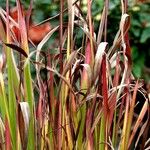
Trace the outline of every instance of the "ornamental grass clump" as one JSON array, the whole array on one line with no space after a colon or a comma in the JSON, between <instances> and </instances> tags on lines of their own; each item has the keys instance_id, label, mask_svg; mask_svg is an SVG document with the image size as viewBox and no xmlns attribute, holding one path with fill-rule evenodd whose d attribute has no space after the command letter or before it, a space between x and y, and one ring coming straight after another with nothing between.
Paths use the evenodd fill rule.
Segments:
<instances>
[{"instance_id":1,"label":"ornamental grass clump","mask_svg":"<svg viewBox=\"0 0 150 150\"><path fill-rule=\"evenodd\" d=\"M130 16L127 11L127 0L121 0L121 9L122 13L117 33L111 46L107 41L109 38L107 24L109 20L109 1L105 0L100 22L98 33L94 32L94 23L92 13L92 0L87 0L87 16L83 15L81 2L77 0L60 1L60 10L59 14L52 18L48 19L59 18L59 24L51 29L39 43L34 43L28 35L30 18L33 4L32 0L31 1L25 17L23 12L23 8L20 0L16 0L16 5L18 12L18 19L14 20L10 15L9 4L8 0L6 2L6 9L0 8L0 16L1 20L0 29L1 48L0 67L0 148L9 150L30 149L81 149L98 150L117 149L121 150L149 148L149 125L150 121L149 116L149 100L141 80L136 80L132 74L132 66L131 49L129 41ZM59 39L58 46L54 49L50 48L49 41L54 34L59 34ZM82 34L82 38L78 39L76 29ZM17 28L17 38L13 27ZM64 16L67 16L67 22L64 22ZM53 39L54 43L58 39Z\"/></svg>"}]
</instances>

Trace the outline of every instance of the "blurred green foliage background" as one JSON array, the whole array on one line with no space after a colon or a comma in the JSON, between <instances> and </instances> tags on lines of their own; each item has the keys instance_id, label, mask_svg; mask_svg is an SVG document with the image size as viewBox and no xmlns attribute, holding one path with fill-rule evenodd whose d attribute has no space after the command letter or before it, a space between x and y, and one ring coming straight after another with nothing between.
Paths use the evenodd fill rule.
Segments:
<instances>
[{"instance_id":1,"label":"blurred green foliage background","mask_svg":"<svg viewBox=\"0 0 150 150\"><path fill-rule=\"evenodd\" d=\"M130 40L130 43L132 48L133 70L134 76L138 78L143 78L148 82L150 82L150 1L144 0L129 0L129 8L128 6L129 13L131 17ZM48 18L56 15L59 14L59 7L60 1L58 0L34 0L32 18L34 22L38 23ZM120 0L110 0L109 8L108 25L108 41L111 45L118 29L119 27L119 23L121 15L121 12L120 7L121 3ZM103 4L103 0L94 0L92 6L93 19L95 27L95 32L99 31L98 30L98 27L101 16ZM86 16L87 12L87 0L82 0L81 3L81 11L82 9L84 15ZM59 19L58 17L50 21L50 24L53 26L59 24ZM31 0L22 0L22 3L25 8L28 8L30 1ZM5 8L5 0L0 0L0 3L3 8ZM10 0L11 7L15 7L15 0ZM79 33L79 38L81 37ZM66 7L68 6L64 6L64 8Z\"/></svg>"}]
</instances>

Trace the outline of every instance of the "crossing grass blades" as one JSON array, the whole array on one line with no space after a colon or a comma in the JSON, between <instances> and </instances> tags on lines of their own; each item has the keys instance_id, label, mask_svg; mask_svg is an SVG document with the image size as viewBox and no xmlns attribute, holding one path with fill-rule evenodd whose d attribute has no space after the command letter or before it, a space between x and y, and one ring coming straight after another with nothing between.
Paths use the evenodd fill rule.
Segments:
<instances>
[{"instance_id":1,"label":"crossing grass blades","mask_svg":"<svg viewBox=\"0 0 150 150\"><path fill-rule=\"evenodd\" d=\"M0 16L1 20L0 31L1 46L0 69L0 149L12 150L29 149L75 149L102 150L117 149L121 150L134 149L150 149L149 126L150 122L149 115L150 108L148 95L143 86L143 82L134 78L132 74L132 66L131 49L129 39L130 17L127 10L127 0L121 0L120 4L122 13L117 33L111 46L107 41L109 37L107 33L107 27L109 6L109 1L105 0L103 9L101 18L98 33L94 32L94 23L91 10L92 4L91 0L87 0L87 16L83 15L81 6L79 1L70 0L66 1L60 0L60 11L57 16L59 19L59 24L51 29L43 39L37 45L32 42L28 35L29 26L29 19L32 11L33 1L31 0L26 18L24 17L22 5L20 0L16 0L16 5L18 12L18 21L13 20L10 15L10 7L9 0L6 0L6 9L0 8ZM59 34L59 44L55 47L56 51L51 52L53 49L43 47L48 44L54 33ZM76 29L83 35L82 39L78 40ZM18 28L18 38L14 32L12 26ZM68 15L68 21L64 23L64 15ZM33 69L35 73L33 76Z\"/></svg>"}]
</instances>

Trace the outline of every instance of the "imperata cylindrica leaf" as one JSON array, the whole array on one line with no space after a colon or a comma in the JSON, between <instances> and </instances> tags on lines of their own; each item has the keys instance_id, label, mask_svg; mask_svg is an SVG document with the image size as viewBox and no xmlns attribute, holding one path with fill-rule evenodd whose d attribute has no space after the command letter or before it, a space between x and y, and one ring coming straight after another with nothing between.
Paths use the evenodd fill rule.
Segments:
<instances>
[{"instance_id":1,"label":"imperata cylindrica leaf","mask_svg":"<svg viewBox=\"0 0 150 150\"><path fill-rule=\"evenodd\" d=\"M107 42L101 42L98 47L95 58L94 67L94 79L95 81L98 75L100 70L103 57L103 55L105 52L107 48L108 44Z\"/></svg>"},{"instance_id":2,"label":"imperata cylindrica leaf","mask_svg":"<svg viewBox=\"0 0 150 150\"><path fill-rule=\"evenodd\" d=\"M26 102L21 102L19 103L18 112L19 128L22 145L22 148L25 149L27 148L28 136L29 127L30 119L30 111L29 104Z\"/></svg>"}]
</instances>

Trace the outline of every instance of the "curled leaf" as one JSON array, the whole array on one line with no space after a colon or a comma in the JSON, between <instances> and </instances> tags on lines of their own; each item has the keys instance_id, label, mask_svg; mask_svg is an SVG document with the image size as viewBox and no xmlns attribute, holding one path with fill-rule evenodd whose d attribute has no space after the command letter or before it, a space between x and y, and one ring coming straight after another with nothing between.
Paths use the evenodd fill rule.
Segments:
<instances>
[{"instance_id":1,"label":"curled leaf","mask_svg":"<svg viewBox=\"0 0 150 150\"><path fill-rule=\"evenodd\" d=\"M108 43L106 42L101 42L98 47L98 49L95 57L94 70L94 79L93 77L94 81L97 77L99 73L101 67L102 59L104 57L102 57L108 45Z\"/></svg>"},{"instance_id":2,"label":"curled leaf","mask_svg":"<svg viewBox=\"0 0 150 150\"><path fill-rule=\"evenodd\" d=\"M29 125L30 115L29 104L26 102L20 102L18 108L18 120L19 126L20 136L23 150L24 149L28 148L27 147L28 137L28 133Z\"/></svg>"}]
</instances>

